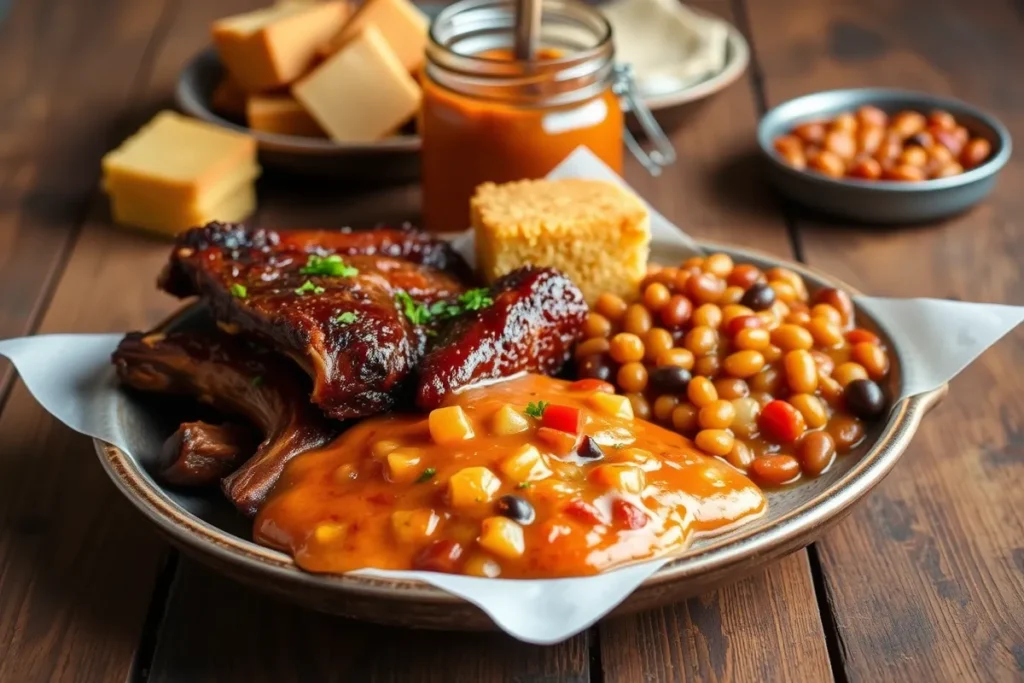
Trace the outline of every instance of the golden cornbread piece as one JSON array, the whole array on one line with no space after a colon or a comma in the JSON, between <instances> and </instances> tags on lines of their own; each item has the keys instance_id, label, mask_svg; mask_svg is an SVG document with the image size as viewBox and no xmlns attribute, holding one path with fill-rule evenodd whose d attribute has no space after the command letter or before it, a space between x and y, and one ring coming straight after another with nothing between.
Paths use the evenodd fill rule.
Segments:
<instances>
[{"instance_id":1,"label":"golden cornbread piece","mask_svg":"<svg viewBox=\"0 0 1024 683\"><path fill-rule=\"evenodd\" d=\"M520 181L499 185L488 183L480 185L471 201L471 221L474 228L478 269L489 282L527 263L557 268L573 280L591 305L602 292L612 292L628 299L636 296L646 270L650 239L649 213L645 205L629 191L613 183L582 179Z\"/></svg>"}]
</instances>

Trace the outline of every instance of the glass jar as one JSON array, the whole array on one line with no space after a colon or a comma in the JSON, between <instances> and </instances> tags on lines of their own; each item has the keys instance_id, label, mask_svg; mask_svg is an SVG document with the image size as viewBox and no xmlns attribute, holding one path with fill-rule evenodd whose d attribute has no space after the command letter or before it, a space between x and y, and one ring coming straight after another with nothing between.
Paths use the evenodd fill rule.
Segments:
<instances>
[{"instance_id":1,"label":"glass jar","mask_svg":"<svg viewBox=\"0 0 1024 683\"><path fill-rule=\"evenodd\" d=\"M445 232L463 231L469 224L469 201L476 186L485 181L503 182L544 176L580 145L586 146L616 172L622 172L624 126L622 108L619 104L611 29L607 21L595 10L572 0L544 0L539 46L532 60L514 58L515 0L463 0L445 8L432 23L423 76L423 102L420 114L421 155L424 223L427 230Z\"/></svg>"}]
</instances>

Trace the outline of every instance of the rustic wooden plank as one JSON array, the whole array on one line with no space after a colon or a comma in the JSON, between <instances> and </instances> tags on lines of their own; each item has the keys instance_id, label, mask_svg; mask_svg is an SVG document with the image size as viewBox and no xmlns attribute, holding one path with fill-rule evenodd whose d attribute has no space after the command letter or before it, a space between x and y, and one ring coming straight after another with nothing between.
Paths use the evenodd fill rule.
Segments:
<instances>
[{"instance_id":1,"label":"rustic wooden plank","mask_svg":"<svg viewBox=\"0 0 1024 683\"><path fill-rule=\"evenodd\" d=\"M150 682L238 680L257 681L340 681L476 683L519 680L524 681L582 683L590 680L585 636L558 647L539 647L522 644L500 633L462 633L404 630L351 622L290 605L240 585L190 562L184 562L176 583L149 678Z\"/></svg>"},{"instance_id":2,"label":"rustic wooden plank","mask_svg":"<svg viewBox=\"0 0 1024 683\"><path fill-rule=\"evenodd\" d=\"M830 680L831 672L806 553L802 551L752 577L700 598L633 617L625 617L600 624L600 649L605 683L643 681L724 680ZM681 159L678 165L668 170L663 178L649 179L633 164L629 178L649 201L684 229L699 238L727 241L793 258L784 223L773 196L764 188L751 144L759 107L749 75L701 106L672 137ZM729 3L710 1L696 5L736 22Z\"/></svg>"},{"instance_id":3,"label":"rustic wooden plank","mask_svg":"<svg viewBox=\"0 0 1024 683\"><path fill-rule=\"evenodd\" d=\"M35 0L13 4L0 26L0 144L0 338L24 335L37 325L97 183L99 158L119 132L120 115L136 77L146 68L153 35L166 3L134 3L112 0L84 3ZM0 401L6 393L13 373L5 361L0 364Z\"/></svg>"},{"instance_id":4,"label":"rustic wooden plank","mask_svg":"<svg viewBox=\"0 0 1024 683\"><path fill-rule=\"evenodd\" d=\"M153 111L138 112L151 65L178 3L96 3L20 3L3 27L8 31L15 20L18 40L33 37L20 57L0 39L3 73L18 73L11 58L32 65L23 85L33 104L20 128L4 128L4 143L17 153L14 191L5 195L1 234L13 251L12 287L27 301L40 295L33 274L34 250L59 250L60 238L88 215L38 330L93 332L143 328L157 321L178 304L155 290L154 276L167 255L167 243L109 227L105 207L96 190L101 154ZM155 578L166 559L166 546L116 492L95 462L91 441L70 432L43 412L20 383L15 383L0 419L0 642L4 643L0 666L0 681L123 681L130 675ZM19 139L19 134L42 142L37 149ZM191 52L203 41L197 34L192 46L173 44Z\"/></svg>"},{"instance_id":5,"label":"rustic wooden plank","mask_svg":"<svg viewBox=\"0 0 1024 683\"><path fill-rule=\"evenodd\" d=\"M1021 427L1024 422L1024 332L1018 329L953 382L950 396L926 420L900 465L853 515L818 544L824 581L838 631L838 650L849 681L904 680L1010 681L1024 678L1024 513L1020 505L1024 473ZM969 5L918 0L895 3L878 0L856 3L787 0L771 4L748 3L770 104L823 88L875 85L903 86L960 97L996 113L1018 141L1024 138L1024 85L1009 65L1024 63L1020 6L1007 0L979 0ZM1024 304L1022 217L1024 213L1024 161L1018 153L1008 166L993 197L969 213L936 225L881 231L807 218L799 221L799 234L809 264L828 270L871 293L898 296L930 296Z\"/></svg>"}]
</instances>

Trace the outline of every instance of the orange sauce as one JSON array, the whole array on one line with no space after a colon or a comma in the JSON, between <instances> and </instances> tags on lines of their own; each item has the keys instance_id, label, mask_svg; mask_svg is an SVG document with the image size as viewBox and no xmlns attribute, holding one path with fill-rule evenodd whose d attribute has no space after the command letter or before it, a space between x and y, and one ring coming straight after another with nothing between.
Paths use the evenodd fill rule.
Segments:
<instances>
[{"instance_id":1,"label":"orange sauce","mask_svg":"<svg viewBox=\"0 0 1024 683\"><path fill-rule=\"evenodd\" d=\"M394 415L368 419L349 429L329 446L294 459L255 521L255 538L261 543L291 552L300 566L308 571L338 573L365 567L432 570L511 578L533 578L588 575L631 562L683 551L697 535L715 533L758 517L767 507L765 496L749 479L723 462L702 454L686 438L645 421L611 412L594 397L601 392L550 377L527 375L464 391L450 398L448 406L458 406L473 437L438 445L428 415ZM576 446L560 447L540 431L554 405L579 414L579 439L590 437L604 455L582 458ZM467 495L461 484L487 467L486 486ZM512 495L527 504L529 520L510 513L503 497ZM527 416L529 403L548 402L543 418ZM391 457L398 454L413 465L396 476ZM511 416L523 431L508 433L498 418ZM513 457L531 445L540 457L525 461Z\"/></svg>"},{"instance_id":2,"label":"orange sauce","mask_svg":"<svg viewBox=\"0 0 1024 683\"><path fill-rule=\"evenodd\" d=\"M441 86L424 74L422 79L423 97L419 125L422 142L421 154L424 222L427 229L433 231L461 231L469 226L469 201L476 186L488 180L497 183L543 177L578 146L585 145L616 172L621 172L623 115L617 99L610 87L592 99L559 107L528 107L497 103L458 94ZM512 59L509 50L490 50L480 56L492 59ZM553 59L561 54L555 50L541 50L537 59Z\"/></svg>"}]
</instances>

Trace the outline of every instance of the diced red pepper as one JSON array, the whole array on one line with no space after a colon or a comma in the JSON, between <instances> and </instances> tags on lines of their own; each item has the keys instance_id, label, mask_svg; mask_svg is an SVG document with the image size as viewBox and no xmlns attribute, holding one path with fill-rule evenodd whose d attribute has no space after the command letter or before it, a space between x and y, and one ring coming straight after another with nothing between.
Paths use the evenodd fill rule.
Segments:
<instances>
[{"instance_id":1,"label":"diced red pepper","mask_svg":"<svg viewBox=\"0 0 1024 683\"><path fill-rule=\"evenodd\" d=\"M856 328L847 333L846 338L850 345L854 345L863 342L869 342L875 344L880 344L880 340L878 336L868 330L861 328Z\"/></svg>"},{"instance_id":2,"label":"diced red pepper","mask_svg":"<svg viewBox=\"0 0 1024 683\"><path fill-rule=\"evenodd\" d=\"M806 423L801 413L789 403L781 400L773 400L763 408L758 419L758 425L763 436L772 441L779 443L786 443L796 441L806 431Z\"/></svg>"},{"instance_id":3,"label":"diced red pepper","mask_svg":"<svg viewBox=\"0 0 1024 683\"><path fill-rule=\"evenodd\" d=\"M623 499L616 499L612 504L612 515L617 524L630 530L643 528L648 523L648 517L639 507Z\"/></svg>"},{"instance_id":4,"label":"diced red pepper","mask_svg":"<svg viewBox=\"0 0 1024 683\"><path fill-rule=\"evenodd\" d=\"M763 324L762 319L755 315L746 315L734 318L730 320L727 326L727 332L730 337L735 337L742 329L760 328Z\"/></svg>"},{"instance_id":5,"label":"diced red pepper","mask_svg":"<svg viewBox=\"0 0 1024 683\"><path fill-rule=\"evenodd\" d=\"M542 427L558 430L571 434L576 435L580 433L581 412L579 408L563 405L554 404L545 406L541 421Z\"/></svg>"},{"instance_id":6,"label":"diced red pepper","mask_svg":"<svg viewBox=\"0 0 1024 683\"><path fill-rule=\"evenodd\" d=\"M603 523L598 509L593 505L583 500L577 499L567 504L564 509L565 514L579 521L591 524L599 524Z\"/></svg>"},{"instance_id":7,"label":"diced red pepper","mask_svg":"<svg viewBox=\"0 0 1024 683\"><path fill-rule=\"evenodd\" d=\"M457 573L463 551L462 545L450 539L441 539L433 542L425 547L416 554L412 561L413 569L448 573Z\"/></svg>"},{"instance_id":8,"label":"diced red pepper","mask_svg":"<svg viewBox=\"0 0 1024 683\"><path fill-rule=\"evenodd\" d=\"M583 392L602 392L612 394L616 393L613 385L604 381L592 378L586 378L574 382L569 386L569 390Z\"/></svg>"}]
</instances>

